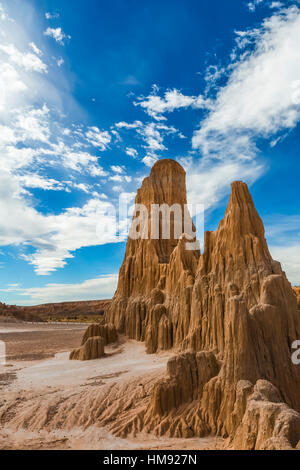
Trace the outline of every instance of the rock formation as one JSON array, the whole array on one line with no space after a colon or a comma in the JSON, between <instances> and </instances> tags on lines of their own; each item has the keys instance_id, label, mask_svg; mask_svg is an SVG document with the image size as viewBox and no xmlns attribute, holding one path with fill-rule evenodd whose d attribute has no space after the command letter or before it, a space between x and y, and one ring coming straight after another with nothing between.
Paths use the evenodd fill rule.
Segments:
<instances>
[{"instance_id":1,"label":"rock formation","mask_svg":"<svg viewBox=\"0 0 300 470\"><path fill-rule=\"evenodd\" d=\"M84 334L82 341L82 345L84 345L89 338L94 337L100 336L102 337L104 342L104 346L108 345L108 344L116 342L118 338L117 332L115 326L112 324L93 324L89 326Z\"/></svg>"},{"instance_id":2,"label":"rock formation","mask_svg":"<svg viewBox=\"0 0 300 470\"><path fill-rule=\"evenodd\" d=\"M80 348L73 350L70 354L70 360L79 360L83 361L96 359L100 358L104 356L104 339L99 336L95 336L87 339L87 340Z\"/></svg>"},{"instance_id":3,"label":"rock formation","mask_svg":"<svg viewBox=\"0 0 300 470\"><path fill-rule=\"evenodd\" d=\"M206 232L203 255L197 250L187 250L187 244L195 241L193 225L189 224L190 230L183 229L180 240L173 236L186 214L185 172L179 164L171 160L162 160L156 163L138 191L135 204L144 204L148 210L148 236L151 229L151 204L177 204L182 209L181 216L173 217L171 225L172 231L170 239L163 239L160 232L158 238L128 239L124 261L120 270L118 287L112 302L105 311L105 319L131 338L145 342L148 353L172 348L176 351L190 350L172 361L168 366L169 378L156 385L143 419L145 429L174 436L214 433L224 437L230 437L240 448L254 448L294 446L300 438L300 394L300 368L291 362L291 346L294 340L300 339L300 318L295 295L279 263L272 259L264 235L264 226L257 212L246 184L239 181L232 184L232 191L225 215L216 232ZM265 432L261 433L258 423L264 423ZM132 229L136 229L136 214L134 214Z\"/></svg>"},{"instance_id":4,"label":"rock formation","mask_svg":"<svg viewBox=\"0 0 300 470\"><path fill-rule=\"evenodd\" d=\"M104 356L104 346L117 341L118 335L115 326L111 324L91 324L86 330L82 339L81 347L74 350L70 353L69 360L91 360L100 358Z\"/></svg>"},{"instance_id":5,"label":"rock formation","mask_svg":"<svg viewBox=\"0 0 300 470\"><path fill-rule=\"evenodd\" d=\"M172 160L160 160L154 166L149 177L144 180L142 187L138 191L135 203L146 207L148 216L147 231L148 239L140 238L136 240L130 237L128 239L124 261L120 270L117 290L111 304L106 310L107 321L114 324L120 332L125 333L129 338L145 341L149 353L153 353L159 350L168 349L181 343L188 333L189 325L191 295L200 254L200 250L186 250L186 244L195 240L195 229L186 209L187 202L185 180L185 172L179 164ZM152 232L151 220L152 206L165 204L170 208L175 205L180 209L170 220L170 239L161 238L162 223L159 227L160 231L158 240L151 238ZM174 234L180 228L181 239L175 238Z\"/></svg>"}]
</instances>

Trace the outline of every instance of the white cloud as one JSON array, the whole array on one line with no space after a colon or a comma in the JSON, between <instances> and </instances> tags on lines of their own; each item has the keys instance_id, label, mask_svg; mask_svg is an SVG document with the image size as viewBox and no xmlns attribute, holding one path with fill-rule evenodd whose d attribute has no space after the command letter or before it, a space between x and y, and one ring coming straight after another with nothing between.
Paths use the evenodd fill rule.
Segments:
<instances>
[{"instance_id":1,"label":"white cloud","mask_svg":"<svg viewBox=\"0 0 300 470\"><path fill-rule=\"evenodd\" d=\"M204 109L210 106L210 101L206 99L201 95L197 96L188 96L184 95L176 89L166 91L163 98L157 95L157 89L155 89L154 92L147 97L143 97L139 98L139 101L135 102L135 106L141 106L145 110L148 115L157 120L166 120L166 118L162 115L167 112L172 112L176 109L192 107L198 109Z\"/></svg>"},{"instance_id":2,"label":"white cloud","mask_svg":"<svg viewBox=\"0 0 300 470\"><path fill-rule=\"evenodd\" d=\"M37 155L37 151L31 148L18 148L14 146L10 145L1 148L0 144L0 171L13 171L20 168L28 166L32 163L34 159ZM0 134L1 132L1 125L0 127Z\"/></svg>"},{"instance_id":3,"label":"white cloud","mask_svg":"<svg viewBox=\"0 0 300 470\"><path fill-rule=\"evenodd\" d=\"M86 137L89 143L90 143L95 147L99 148L101 151L105 151L108 147L111 141L111 137L108 131L99 131L98 127L92 126L94 127L90 127L86 133Z\"/></svg>"},{"instance_id":4,"label":"white cloud","mask_svg":"<svg viewBox=\"0 0 300 470\"><path fill-rule=\"evenodd\" d=\"M12 292L18 292L18 295L30 298L22 303L27 304L37 304L58 302L71 301L76 301L96 299L111 299L117 287L118 275L116 274L107 274L109 275L104 275L97 278L86 280L80 283L72 284L47 284L42 287L35 287L27 289L22 289L18 287L12 287Z\"/></svg>"},{"instance_id":5,"label":"white cloud","mask_svg":"<svg viewBox=\"0 0 300 470\"><path fill-rule=\"evenodd\" d=\"M163 143L163 137L159 131L155 123L150 123L143 127L139 132L143 137L146 143L146 147L153 152L158 151L166 150L166 148L164 144Z\"/></svg>"},{"instance_id":6,"label":"white cloud","mask_svg":"<svg viewBox=\"0 0 300 470\"><path fill-rule=\"evenodd\" d=\"M14 130L7 126L1 125L0 126L0 140L1 144L8 144L17 143L18 139L15 134Z\"/></svg>"},{"instance_id":7,"label":"white cloud","mask_svg":"<svg viewBox=\"0 0 300 470\"><path fill-rule=\"evenodd\" d=\"M115 174L117 175L110 176L110 178L108 178L112 181L117 182L123 182L124 178L124 176L119 174Z\"/></svg>"},{"instance_id":8,"label":"white cloud","mask_svg":"<svg viewBox=\"0 0 300 470\"><path fill-rule=\"evenodd\" d=\"M89 194L91 189L90 186L84 183L73 183L72 186L76 189L80 190L88 194L88 192Z\"/></svg>"},{"instance_id":9,"label":"white cloud","mask_svg":"<svg viewBox=\"0 0 300 470\"><path fill-rule=\"evenodd\" d=\"M128 123L124 121L119 122L115 124L117 128L134 129L138 128L143 126L143 123L140 121L137 120L132 123Z\"/></svg>"},{"instance_id":10,"label":"white cloud","mask_svg":"<svg viewBox=\"0 0 300 470\"><path fill-rule=\"evenodd\" d=\"M298 214L287 215L278 213L263 215L263 221L265 225L266 232L266 236L271 254L273 258L281 263L282 267L285 271L290 282L295 285L300 285L300 215Z\"/></svg>"},{"instance_id":11,"label":"white cloud","mask_svg":"<svg viewBox=\"0 0 300 470\"><path fill-rule=\"evenodd\" d=\"M207 83L207 90L209 90L214 87L215 87L218 81L226 72L226 68L221 66L213 65L209 65L206 70L204 78Z\"/></svg>"},{"instance_id":12,"label":"white cloud","mask_svg":"<svg viewBox=\"0 0 300 470\"><path fill-rule=\"evenodd\" d=\"M49 143L49 148L40 148L39 151L40 155L53 156L54 159L57 158L58 162L55 161L51 163L55 166L56 165L61 164L65 167L77 172L85 173L90 175L94 177L99 176L105 176L108 174L98 163L98 157L95 156L86 151L80 150L80 146L72 145L68 145L60 139L57 143Z\"/></svg>"},{"instance_id":13,"label":"white cloud","mask_svg":"<svg viewBox=\"0 0 300 470\"><path fill-rule=\"evenodd\" d=\"M61 56L57 61L57 66L60 67L64 64L64 60Z\"/></svg>"},{"instance_id":14,"label":"white cloud","mask_svg":"<svg viewBox=\"0 0 300 470\"><path fill-rule=\"evenodd\" d=\"M148 153L142 160L142 161L146 166L151 167L155 164L154 163L160 158L156 155L151 153Z\"/></svg>"},{"instance_id":15,"label":"white cloud","mask_svg":"<svg viewBox=\"0 0 300 470\"><path fill-rule=\"evenodd\" d=\"M93 165L89 166L88 170L89 170L90 175L94 177L101 176L107 176L108 173L105 171L103 169L100 165L96 164L98 165Z\"/></svg>"},{"instance_id":16,"label":"white cloud","mask_svg":"<svg viewBox=\"0 0 300 470\"><path fill-rule=\"evenodd\" d=\"M74 256L74 252L82 247L92 246L122 241L124 237L116 235L111 205L105 200L106 194L95 191L96 185L94 178L109 176L99 164L99 158L89 152L90 145L101 149L108 145L110 136L95 127L87 127L69 124L61 106L71 103L76 112L76 105L73 101L64 81L62 94L60 88L60 73L56 69L55 86L45 73L35 73L47 71L47 54L43 55L44 64L41 59L42 53L23 28L14 21L7 25L3 25L3 35L0 35L0 202L0 246L17 246L25 259L34 266L36 273L41 275L48 274L65 265L68 259ZM84 192L84 204L73 203L75 207L62 208L54 214L50 212L45 199L37 200L28 190L39 188L44 190L67 191L76 190ZM61 179L67 169L68 181ZM20 5L29 14L25 2ZM23 51L23 44L28 44L28 51Z\"/></svg>"},{"instance_id":17,"label":"white cloud","mask_svg":"<svg viewBox=\"0 0 300 470\"><path fill-rule=\"evenodd\" d=\"M18 93L23 92L27 89L27 87L20 75L14 67L7 63L2 63L0 66L0 111L4 110L8 104L9 98Z\"/></svg>"},{"instance_id":18,"label":"white cloud","mask_svg":"<svg viewBox=\"0 0 300 470\"><path fill-rule=\"evenodd\" d=\"M261 3L262 3L263 0L255 0L253 1L248 3L248 5L247 5L250 12L254 12L255 11L257 6Z\"/></svg>"},{"instance_id":19,"label":"white cloud","mask_svg":"<svg viewBox=\"0 0 300 470\"><path fill-rule=\"evenodd\" d=\"M283 7L285 5L282 2L278 1L274 1L268 6L272 9L275 9Z\"/></svg>"},{"instance_id":20,"label":"white cloud","mask_svg":"<svg viewBox=\"0 0 300 470\"><path fill-rule=\"evenodd\" d=\"M58 215L52 216L43 216L42 222L47 226L47 230L36 237L30 236L31 242L29 243L36 248L36 253L29 255L23 255L24 259L34 266L37 274L42 275L46 275L56 270L65 266L67 259L73 258L73 252L82 247L86 247L119 242L125 239L117 236L116 231L115 212L113 206L109 203L98 198L90 199L83 207L73 207Z\"/></svg>"},{"instance_id":21,"label":"white cloud","mask_svg":"<svg viewBox=\"0 0 300 470\"><path fill-rule=\"evenodd\" d=\"M265 216L264 219L266 226L266 233L267 237L278 244L284 244L284 240L288 239L290 244L298 241L300 236L300 215L296 214L293 215L275 214Z\"/></svg>"},{"instance_id":22,"label":"white cloud","mask_svg":"<svg viewBox=\"0 0 300 470\"><path fill-rule=\"evenodd\" d=\"M15 126L17 130L19 135L18 140L24 142L30 140L48 143L50 135L50 131L47 118L49 114L49 110L45 104L42 108L35 108L24 111L19 111L17 114L17 118L15 122Z\"/></svg>"},{"instance_id":23,"label":"white cloud","mask_svg":"<svg viewBox=\"0 0 300 470\"><path fill-rule=\"evenodd\" d=\"M37 54L20 52L14 44L0 44L0 51L8 57L10 61L23 68L30 71L30 70L41 73L47 72L47 67L45 63L39 58ZM32 47L33 42L30 46Z\"/></svg>"},{"instance_id":24,"label":"white cloud","mask_svg":"<svg viewBox=\"0 0 300 470\"><path fill-rule=\"evenodd\" d=\"M28 173L18 177L18 180L22 185L23 186L27 188L37 188L45 190L65 190L66 188L65 184L56 180L52 178L47 179L35 173Z\"/></svg>"},{"instance_id":25,"label":"white cloud","mask_svg":"<svg viewBox=\"0 0 300 470\"><path fill-rule=\"evenodd\" d=\"M234 157L239 158L253 158L257 152L255 145L255 139L259 137L267 137L294 127L300 119L300 102L297 98L298 89L294 86L300 75L300 10L296 7L292 7L265 20L261 28L244 34L254 45L254 49L242 54L239 60L233 65L233 69L226 86L221 88L207 118L202 122L199 130L195 132L193 139L193 147L201 150L204 155L222 158Z\"/></svg>"},{"instance_id":26,"label":"white cloud","mask_svg":"<svg viewBox=\"0 0 300 470\"><path fill-rule=\"evenodd\" d=\"M30 42L29 45L36 55L42 56L43 54L43 52L38 48L34 42Z\"/></svg>"},{"instance_id":27,"label":"white cloud","mask_svg":"<svg viewBox=\"0 0 300 470\"><path fill-rule=\"evenodd\" d=\"M88 168L90 163L92 162L97 163L97 157L94 156L87 152L79 151L73 151L70 149L66 149L66 150L62 155L63 160L65 166L75 171L83 171L81 170L85 168L87 169ZM93 166L90 168L94 168Z\"/></svg>"},{"instance_id":28,"label":"white cloud","mask_svg":"<svg viewBox=\"0 0 300 470\"><path fill-rule=\"evenodd\" d=\"M183 158L178 160L183 166L187 172L187 185L188 201L192 206L193 213L195 213L197 205L203 204L206 211L216 206L230 191L230 186L233 181L242 179L250 185L263 173L263 167L258 165L254 162L247 162L231 160L214 162L204 159L199 161L195 161L191 158Z\"/></svg>"},{"instance_id":29,"label":"white cloud","mask_svg":"<svg viewBox=\"0 0 300 470\"><path fill-rule=\"evenodd\" d=\"M120 174L124 173L124 168L120 166L116 165L113 165L110 167L113 172Z\"/></svg>"},{"instance_id":30,"label":"white cloud","mask_svg":"<svg viewBox=\"0 0 300 470\"><path fill-rule=\"evenodd\" d=\"M62 31L61 27L54 28L48 27L44 33L45 36L51 37L57 42L61 45L64 45L64 41L67 39L71 39L71 36L66 34Z\"/></svg>"},{"instance_id":31,"label":"white cloud","mask_svg":"<svg viewBox=\"0 0 300 470\"><path fill-rule=\"evenodd\" d=\"M0 2L0 18L3 22L4 21L7 19L7 16L2 4Z\"/></svg>"},{"instance_id":32,"label":"white cloud","mask_svg":"<svg viewBox=\"0 0 300 470\"><path fill-rule=\"evenodd\" d=\"M50 13L51 12L46 12L45 14L45 18L48 20L60 18L58 17L60 16L58 12Z\"/></svg>"},{"instance_id":33,"label":"white cloud","mask_svg":"<svg viewBox=\"0 0 300 470\"><path fill-rule=\"evenodd\" d=\"M112 187L112 190L115 192L122 192L123 190L122 186L118 185L116 185Z\"/></svg>"},{"instance_id":34,"label":"white cloud","mask_svg":"<svg viewBox=\"0 0 300 470\"><path fill-rule=\"evenodd\" d=\"M126 154L131 157L133 158L137 158L138 157L138 153L136 149L129 147L127 147L126 150Z\"/></svg>"}]
</instances>

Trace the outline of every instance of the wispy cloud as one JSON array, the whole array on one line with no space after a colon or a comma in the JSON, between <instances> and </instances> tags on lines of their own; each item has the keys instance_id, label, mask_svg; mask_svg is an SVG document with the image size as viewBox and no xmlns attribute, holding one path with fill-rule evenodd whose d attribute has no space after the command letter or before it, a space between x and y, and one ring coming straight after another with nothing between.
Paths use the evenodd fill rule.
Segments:
<instances>
[{"instance_id":1,"label":"wispy cloud","mask_svg":"<svg viewBox=\"0 0 300 470\"><path fill-rule=\"evenodd\" d=\"M55 41L61 45L63 45L65 44L65 40L67 40L71 39L71 36L66 34L63 32L61 27L53 28L49 27L44 31L44 35L50 37L52 37Z\"/></svg>"},{"instance_id":2,"label":"wispy cloud","mask_svg":"<svg viewBox=\"0 0 300 470\"><path fill-rule=\"evenodd\" d=\"M131 147L127 147L126 150L126 154L131 157L133 158L137 158L138 157L138 153L137 150Z\"/></svg>"},{"instance_id":3,"label":"wispy cloud","mask_svg":"<svg viewBox=\"0 0 300 470\"><path fill-rule=\"evenodd\" d=\"M262 3L264 1L262 0L254 0L250 2L247 5L250 12L255 12L256 9L258 5Z\"/></svg>"},{"instance_id":4,"label":"wispy cloud","mask_svg":"<svg viewBox=\"0 0 300 470\"><path fill-rule=\"evenodd\" d=\"M102 131L98 129L98 128L94 126L95 127L90 127L86 133L86 137L87 139L93 146L98 148L103 151L107 149L111 141L111 137L108 131Z\"/></svg>"},{"instance_id":5,"label":"wispy cloud","mask_svg":"<svg viewBox=\"0 0 300 470\"><path fill-rule=\"evenodd\" d=\"M195 132L193 139L193 148L200 149L204 156L212 156L223 159L232 156L241 159L252 159L257 153L255 141L260 137L267 138L280 132L292 128L298 123L300 116L299 102L295 99L297 91L293 87L299 78L300 74L300 53L298 45L300 38L300 10L296 7L292 7L279 14L276 14L264 21L261 28L245 32L242 36L244 40L249 40L252 47L249 51L243 51L239 58L231 65L232 69L227 85L220 89L208 117L202 122L199 130ZM245 41L241 46L247 45Z\"/></svg>"},{"instance_id":6,"label":"wispy cloud","mask_svg":"<svg viewBox=\"0 0 300 470\"><path fill-rule=\"evenodd\" d=\"M112 297L117 285L118 275L116 274L109 274L92 279L88 279L82 282L73 284L69 283L57 283L47 284L42 287L34 287L27 289L22 289L19 285L11 286L6 289L0 289L1 292L15 292L25 300L19 300L19 303L26 305L30 305L46 303L70 301L76 301L96 299L107 299Z\"/></svg>"},{"instance_id":7,"label":"wispy cloud","mask_svg":"<svg viewBox=\"0 0 300 470\"><path fill-rule=\"evenodd\" d=\"M164 115L165 113L172 112L177 109L191 107L197 109L204 109L210 107L210 100L206 99L203 95L193 96L186 96L176 89L165 91L163 98L157 95L158 91L157 87L154 86L151 94L146 97L140 97L134 104L143 108L148 115L159 121L168 119Z\"/></svg>"},{"instance_id":8,"label":"wispy cloud","mask_svg":"<svg viewBox=\"0 0 300 470\"><path fill-rule=\"evenodd\" d=\"M38 56L40 52L35 51L35 53L27 52L22 52L17 49L14 44L0 44L0 51L6 55L7 55L11 62L16 64L18 66L23 68L27 70L31 70L42 73L47 72L47 67ZM31 49L33 44L31 43Z\"/></svg>"},{"instance_id":9,"label":"wispy cloud","mask_svg":"<svg viewBox=\"0 0 300 470\"><path fill-rule=\"evenodd\" d=\"M45 13L45 18L48 20L60 18L58 17L60 16L58 12L52 12L54 13L48 12Z\"/></svg>"}]
</instances>

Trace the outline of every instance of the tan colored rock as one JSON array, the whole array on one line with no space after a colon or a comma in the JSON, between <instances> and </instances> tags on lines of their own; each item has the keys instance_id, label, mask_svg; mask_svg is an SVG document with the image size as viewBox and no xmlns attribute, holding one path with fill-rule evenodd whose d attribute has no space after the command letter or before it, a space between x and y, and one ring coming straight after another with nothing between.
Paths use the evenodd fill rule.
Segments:
<instances>
[{"instance_id":1,"label":"tan colored rock","mask_svg":"<svg viewBox=\"0 0 300 470\"><path fill-rule=\"evenodd\" d=\"M112 324L91 324L93 325L89 325L89 326L84 334L82 341L82 345L84 345L89 338L94 337L100 336L103 338L104 344L105 346L111 343L113 343L117 341L118 337L116 329L114 325Z\"/></svg>"},{"instance_id":2,"label":"tan colored rock","mask_svg":"<svg viewBox=\"0 0 300 470\"><path fill-rule=\"evenodd\" d=\"M210 359L204 356L206 362L215 358L218 371L203 377L199 372L195 356L179 357L175 377L169 369L169 378L156 386L145 414L144 427L161 435L165 433L174 436L202 435L207 432L234 439L243 422L249 422L250 445L242 436L239 446L249 448L259 448L289 445L295 447L298 442L288 432L284 435L274 430L273 418L285 428L293 427L300 409L300 368L291 362L291 346L294 340L300 339L300 318L295 295L279 263L272 259L266 242L263 223L256 210L247 185L240 180L232 184L232 191L225 215L217 230L205 234L204 252L186 250L186 244L194 235L182 233L181 239L136 240L128 239L124 261L120 271L118 287L112 302L105 312L106 319L131 338L145 342L148 353L170 348L181 350L193 349L194 354L209 354ZM170 160L162 160L155 164L149 177L145 179L136 199L136 204L166 203L170 205L178 203L182 208L186 202L185 173L178 163ZM261 379L276 388L280 398L280 405L269 398L259 400L249 399L261 386ZM258 420L267 430L263 432L252 424ZM246 436L246 424L240 434ZM255 418L249 412L255 408Z\"/></svg>"},{"instance_id":3,"label":"tan colored rock","mask_svg":"<svg viewBox=\"0 0 300 470\"><path fill-rule=\"evenodd\" d=\"M130 338L145 341L149 344L148 350L153 353L157 350L169 348L180 344L188 331L188 322L191 297L191 292L200 252L196 250L190 251L185 250L185 244L195 239L193 224L188 213L186 219L191 221L191 230L180 238L174 238L174 226L184 228L184 218L187 200L186 195L185 172L179 164L172 160L160 160L153 167L149 177L144 180L142 186L138 191L135 204L142 204L148 209L148 239L136 239L128 238L125 256L119 275L118 287L111 304L106 310L106 317L107 321L114 324L119 331L125 333ZM175 204L180 208L180 213L171 218L171 239L151 239L151 208L153 204L159 205L166 204L171 207ZM161 323L159 336L157 330L159 321L153 312L153 306L165 304L164 318Z\"/></svg>"},{"instance_id":4,"label":"tan colored rock","mask_svg":"<svg viewBox=\"0 0 300 470\"><path fill-rule=\"evenodd\" d=\"M294 292L296 295L297 299L298 309L300 309L300 287L298 286L294 286L296 287L293 287Z\"/></svg>"},{"instance_id":5,"label":"tan colored rock","mask_svg":"<svg viewBox=\"0 0 300 470\"><path fill-rule=\"evenodd\" d=\"M295 448L300 439L300 414L286 405L281 401L281 397L278 391L271 383L264 380L259 380L253 388L253 393L249 396L243 418L237 429L230 445L235 449L259 450L290 449Z\"/></svg>"},{"instance_id":6,"label":"tan colored rock","mask_svg":"<svg viewBox=\"0 0 300 470\"><path fill-rule=\"evenodd\" d=\"M71 360L79 360L83 361L96 359L100 358L104 356L104 341L102 337L98 336L88 338L86 342L79 348L72 351L69 358Z\"/></svg>"}]
</instances>

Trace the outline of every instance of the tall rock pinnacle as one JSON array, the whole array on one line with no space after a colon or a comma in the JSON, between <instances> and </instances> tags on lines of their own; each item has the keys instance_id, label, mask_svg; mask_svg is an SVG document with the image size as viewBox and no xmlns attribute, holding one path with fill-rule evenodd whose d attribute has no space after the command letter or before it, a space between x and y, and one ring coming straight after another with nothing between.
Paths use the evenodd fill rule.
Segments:
<instances>
[{"instance_id":1,"label":"tall rock pinnacle","mask_svg":"<svg viewBox=\"0 0 300 470\"><path fill-rule=\"evenodd\" d=\"M186 242L194 237L193 230L189 233L183 230L180 240L172 235L169 239L162 238L160 222L158 238L128 239L124 261L120 270L118 287L112 302L105 312L107 321L131 338L145 342L148 354L169 348L182 353L168 368L169 378L157 385L144 418L144 427L158 434L166 433L179 437L183 435L202 435L213 432L225 437L232 436L241 447L258 448L281 445L291 445L291 433L295 442L300 441L300 416L295 410L300 411L300 366L294 365L291 359L293 341L300 339L300 316L293 291L279 263L272 259L266 242L263 223L257 212L246 183L238 181L233 183L229 204L217 230L205 234L204 252L186 250ZM171 222L172 234L182 222L186 200L185 172L179 164L169 159L157 162L137 193L136 203L147 207L148 232L151 228L150 205L176 204L183 209ZM255 423L260 420L266 423L262 437ZM250 444L244 429L253 429L254 437ZM265 409L258 405L259 400L265 403ZM180 417L175 413L179 406L181 411ZM255 402L255 417L251 412Z\"/></svg>"}]
</instances>

